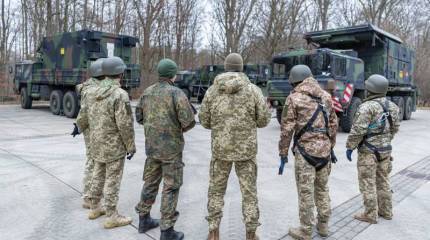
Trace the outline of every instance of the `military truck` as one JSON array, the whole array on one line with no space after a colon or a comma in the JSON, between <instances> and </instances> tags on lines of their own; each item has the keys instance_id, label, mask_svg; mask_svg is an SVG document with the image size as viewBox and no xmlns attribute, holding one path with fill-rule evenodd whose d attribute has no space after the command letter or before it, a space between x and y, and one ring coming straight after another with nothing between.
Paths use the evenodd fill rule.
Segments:
<instances>
[{"instance_id":1,"label":"military truck","mask_svg":"<svg viewBox=\"0 0 430 240\"><path fill-rule=\"evenodd\" d=\"M174 83L178 88L182 89L186 96L190 99L191 97L192 89L192 85L194 84L196 77L196 72L185 70L183 71L178 71L176 79Z\"/></svg>"},{"instance_id":2,"label":"military truck","mask_svg":"<svg viewBox=\"0 0 430 240\"><path fill-rule=\"evenodd\" d=\"M56 115L63 114L70 118L76 117L79 111L79 98L75 90L75 86L85 81L89 76L87 71L91 63L99 58L104 58L113 56L117 56L123 59L127 66L121 85L124 89L128 91L140 85L140 67L135 62L136 57L133 48L135 48L139 40L134 37L123 35L117 35L103 32L86 30L63 33L43 38L37 50L35 61L26 60L15 64L14 83L14 89L21 97L21 104L22 108L27 109L31 108L33 100L49 100L51 112Z\"/></svg>"},{"instance_id":3,"label":"military truck","mask_svg":"<svg viewBox=\"0 0 430 240\"><path fill-rule=\"evenodd\" d=\"M335 81L335 88L333 92L333 105L340 119L340 125L343 131L349 132L351 128L354 114L366 96L365 89L365 81L371 74L381 74L389 80L389 88L387 96L400 107L400 119L408 120L416 109L417 95L417 90L413 82L413 72L415 57L414 51L405 46L401 39L370 24L350 27L305 33L304 38L310 47L315 48L310 50L294 50L274 56L272 60L272 76L268 84L268 100L276 110L278 120L280 123L283 106L286 98L293 88L288 82L289 71L295 64L304 64L310 67L316 79L323 88L327 89L327 83L330 79Z\"/></svg>"},{"instance_id":4,"label":"military truck","mask_svg":"<svg viewBox=\"0 0 430 240\"><path fill-rule=\"evenodd\" d=\"M224 72L224 65L204 65L200 69L196 71L196 76L193 82L191 96L193 97L197 97L199 102L202 100L204 95L208 88L212 85L214 80L217 75ZM249 64L244 66L244 73L247 75L251 82L260 87L263 88L266 86L269 74L270 73L268 65L258 64Z\"/></svg>"}]
</instances>

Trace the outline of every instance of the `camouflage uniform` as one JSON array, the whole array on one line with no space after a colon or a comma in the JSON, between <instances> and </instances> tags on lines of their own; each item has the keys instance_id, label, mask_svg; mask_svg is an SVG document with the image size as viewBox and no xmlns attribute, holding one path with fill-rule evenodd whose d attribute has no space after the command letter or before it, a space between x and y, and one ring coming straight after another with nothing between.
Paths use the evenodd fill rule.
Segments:
<instances>
[{"instance_id":1,"label":"camouflage uniform","mask_svg":"<svg viewBox=\"0 0 430 240\"><path fill-rule=\"evenodd\" d=\"M85 168L83 182L84 189L83 190L83 198L87 201L89 197L89 192L91 187L92 177L94 166L94 160L91 155L90 145L90 128L82 129L81 130L83 134L86 150L87 159L85 164ZM85 105L87 101L86 97L88 92L95 88L101 82L95 78L90 78L83 83L76 86L76 91L80 94L81 98L81 109Z\"/></svg>"},{"instance_id":2,"label":"camouflage uniform","mask_svg":"<svg viewBox=\"0 0 430 240\"><path fill-rule=\"evenodd\" d=\"M389 175L392 169L391 155L391 151L380 152L381 159L378 161L375 154L369 150L367 146L360 144L367 133L373 133L381 130L375 124L383 111L381 106L377 101L385 105L386 98L382 96L374 96L365 100L360 106L355 115L351 131L348 137L346 145L347 149L354 149L358 148L358 159L357 163L359 184L360 191L363 195L363 200L365 208L365 215L376 222L378 214L387 218L392 218L392 195L389 180ZM398 131L399 127L399 110L397 106L390 101L388 109L393 121L392 127L387 120L384 129L383 134L369 138L368 142L377 147L385 147L389 146L394 136Z\"/></svg>"},{"instance_id":3,"label":"camouflage uniform","mask_svg":"<svg viewBox=\"0 0 430 240\"><path fill-rule=\"evenodd\" d=\"M257 166L256 162L257 146L257 127L261 128L266 126L269 123L271 116L261 91L258 87L252 84L244 73L234 72L227 72L217 76L214 81L214 85L209 88L203 100L199 117L202 126L213 131L211 132L212 140L212 158L210 166L210 180L208 194L208 214L207 218L210 232L218 228L222 217L222 210L224 203L224 197L230 172L234 163L236 173L238 177L242 194L243 214L247 232L254 232L259 225L259 214L256 183L257 175Z\"/></svg>"},{"instance_id":4,"label":"camouflage uniform","mask_svg":"<svg viewBox=\"0 0 430 240\"><path fill-rule=\"evenodd\" d=\"M151 86L145 90L136 108L136 121L144 126L145 134L145 147L147 158L145 164L143 177L144 183L140 201L135 208L140 215L145 215L149 213L157 195L160 182L163 178L164 181L161 204L161 211L162 215L160 227L162 231L173 227L179 214L176 210L180 188L182 184L184 164L182 160L182 152L184 148L184 140L183 133L189 130L195 126L195 122L194 115L189 102L183 91L173 85L170 80L162 78L159 82Z\"/></svg>"},{"instance_id":5,"label":"camouflage uniform","mask_svg":"<svg viewBox=\"0 0 430 240\"><path fill-rule=\"evenodd\" d=\"M320 87L315 79L309 77L295 87L293 92L288 97L282 113L281 134L279 145L280 156L287 156L291 140L294 134L301 130L307 123L317 108L317 102L309 96L320 97L328 115L328 134L320 132L305 132L299 141L305 152L313 156L324 158L328 157L335 144L337 127L338 126L337 117L331 103L331 96ZM307 234L311 233L314 220L314 208L316 204L318 215L318 219L319 223L327 223L331 214L328 181L331 169L331 162L317 172L315 167L308 163L297 149L294 149L295 155L295 175L298 193L299 207L299 215L301 227ZM321 112L314 122L313 127L318 128L325 128L324 118Z\"/></svg>"},{"instance_id":6,"label":"camouflage uniform","mask_svg":"<svg viewBox=\"0 0 430 240\"><path fill-rule=\"evenodd\" d=\"M134 140L133 117L128 94L120 88L119 79L106 78L100 82L99 86L88 93L88 103L84 105L78 116L77 123L80 128L85 127L92 129L90 133L91 153L95 163L90 196L93 205L97 205L102 197L103 189L106 185L105 192L105 203L107 216L111 216L116 213L116 207L118 200L120 184L124 165L124 160L126 153L135 153L136 149Z\"/></svg>"}]
</instances>

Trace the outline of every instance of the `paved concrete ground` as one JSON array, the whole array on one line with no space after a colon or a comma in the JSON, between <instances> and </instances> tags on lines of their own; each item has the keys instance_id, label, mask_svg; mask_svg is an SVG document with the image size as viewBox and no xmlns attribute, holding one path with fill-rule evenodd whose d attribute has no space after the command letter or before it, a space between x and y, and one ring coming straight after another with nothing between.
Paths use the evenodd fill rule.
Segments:
<instances>
[{"instance_id":1,"label":"paved concrete ground","mask_svg":"<svg viewBox=\"0 0 430 240\"><path fill-rule=\"evenodd\" d=\"M30 110L23 110L18 106L0 106L0 239L158 239L159 230L153 230L147 234L138 234L135 227L138 222L137 216L134 212L134 205L138 202L142 183L142 173L145 159L143 129L136 125L136 141L138 152L131 162L127 160L121 190L119 206L120 213L134 217L133 225L108 231L101 228L103 218L94 221L86 220L87 211L81 208L81 182L85 158L84 145L82 136L73 139L69 134L72 128L73 120L51 114L47 106L38 106ZM350 217L352 211L358 211L361 206L358 188L356 165L347 161L344 156L346 134L339 133L335 151L340 161L333 167L330 184L333 212L331 239L430 239L430 186L429 182L430 144L430 111L419 111L413 114L413 119L402 123L400 132L394 142L394 162L392 182L396 201L393 221L385 221L381 220L379 224L370 226L354 222ZM269 126L259 131L258 178L259 201L262 227L258 230L262 240L287 239L288 227L298 225L297 198L292 160L291 158L283 176L277 176L278 159L277 144L279 137L279 125L273 118ZM176 228L185 232L186 239L197 240L205 239L207 232L207 225L205 221L210 153L210 132L197 125L193 130L186 134L184 185L181 192L178 208L181 214L177 223ZM230 240L244 239L244 226L242 222L240 192L237 179L232 173L227 191L224 216L221 227L221 238ZM159 197L151 214L159 218Z\"/></svg>"}]
</instances>

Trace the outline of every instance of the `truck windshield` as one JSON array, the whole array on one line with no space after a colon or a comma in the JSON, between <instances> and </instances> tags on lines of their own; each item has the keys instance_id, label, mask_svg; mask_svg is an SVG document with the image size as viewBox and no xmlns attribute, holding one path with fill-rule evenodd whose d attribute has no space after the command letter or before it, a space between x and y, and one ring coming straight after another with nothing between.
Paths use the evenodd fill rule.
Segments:
<instances>
[{"instance_id":1,"label":"truck windshield","mask_svg":"<svg viewBox=\"0 0 430 240\"><path fill-rule=\"evenodd\" d=\"M290 70L294 66L299 64L303 64L309 66L314 76L315 75L320 75L328 69L329 61L330 58L325 54L319 53L321 54L312 54L308 55L294 56L275 58L272 63L272 73L274 78L288 78Z\"/></svg>"}]
</instances>

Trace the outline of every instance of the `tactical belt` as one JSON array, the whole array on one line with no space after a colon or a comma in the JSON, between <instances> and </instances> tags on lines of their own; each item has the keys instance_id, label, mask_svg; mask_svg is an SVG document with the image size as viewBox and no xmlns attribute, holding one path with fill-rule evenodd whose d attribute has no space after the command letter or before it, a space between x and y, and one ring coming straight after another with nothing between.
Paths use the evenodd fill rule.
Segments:
<instances>
[{"instance_id":1,"label":"tactical belt","mask_svg":"<svg viewBox=\"0 0 430 240\"><path fill-rule=\"evenodd\" d=\"M368 142L368 139L377 136L384 134L384 131L386 126L386 122L384 119L382 126L380 127L380 131L379 131L375 133L367 133L363 138L363 140L359 143L359 147L360 149L363 145L367 147L376 157L379 163L382 159L380 153L381 152L387 151L391 151L393 146L389 145L385 147L379 147L379 148L372 144ZM390 130L392 133L393 123L393 122L391 114L389 114L388 108L389 104L388 100L385 101L385 105L380 102L375 100L374 102L377 102L382 107L384 116L385 114L385 117L386 115L390 125Z\"/></svg>"},{"instance_id":2,"label":"tactical belt","mask_svg":"<svg viewBox=\"0 0 430 240\"><path fill-rule=\"evenodd\" d=\"M324 108L321 98L308 95L317 102L317 108L315 112L314 112L312 116L306 124L294 137L294 142L292 150L294 154L296 146L300 153L308 163L315 167L317 172L323 168L327 165L329 161L330 155L324 158L320 157L316 157L311 155L306 152L304 148L300 145L299 141L305 132L323 133L329 137L328 128L328 115ZM325 126L324 128L314 128L313 125L318 116L322 112L324 118Z\"/></svg>"}]
</instances>

